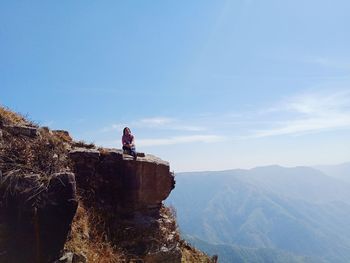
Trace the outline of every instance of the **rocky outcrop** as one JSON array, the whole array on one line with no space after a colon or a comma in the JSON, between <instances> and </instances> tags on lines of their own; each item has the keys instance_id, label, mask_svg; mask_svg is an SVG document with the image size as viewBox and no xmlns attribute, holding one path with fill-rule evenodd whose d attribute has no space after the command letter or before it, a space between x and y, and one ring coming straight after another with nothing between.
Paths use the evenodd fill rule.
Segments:
<instances>
[{"instance_id":1,"label":"rocky outcrop","mask_svg":"<svg viewBox=\"0 0 350 263\"><path fill-rule=\"evenodd\" d=\"M135 160L129 155L124 155L121 150L109 149L80 149L71 150L70 156L73 161L79 191L86 206L96 209L99 213L103 214L104 224L110 240L124 249L130 254L138 258L142 258L143 262L181 262L181 253L175 219L170 216L167 209L162 205L162 201L166 199L175 185L174 175L170 172L168 163L152 155L146 155Z\"/></svg>"},{"instance_id":2,"label":"rocky outcrop","mask_svg":"<svg viewBox=\"0 0 350 263\"><path fill-rule=\"evenodd\" d=\"M52 175L48 178L43 179L39 175L31 174L27 175L19 174L8 174L1 178L0 187L0 262L49 262L59 257L60 253L64 246L77 206L76 187L74 175L71 173L58 173Z\"/></svg>"},{"instance_id":3,"label":"rocky outcrop","mask_svg":"<svg viewBox=\"0 0 350 263\"><path fill-rule=\"evenodd\" d=\"M21 135L34 138L35 137L39 135L38 130L36 127L24 125L5 125L4 124L3 129L14 135Z\"/></svg>"},{"instance_id":4,"label":"rocky outcrop","mask_svg":"<svg viewBox=\"0 0 350 263\"><path fill-rule=\"evenodd\" d=\"M157 214L161 207L162 201L166 199L175 185L174 175L170 172L168 163L152 155L147 155L144 157L138 157L135 162L129 155L125 155L119 150L106 150L100 151L93 149L81 149L71 151L70 156L74 163L74 168L78 185L85 195L89 195L93 194L96 202L110 205L114 212L122 217L133 217L137 211L146 214L152 214L152 210Z\"/></svg>"}]
</instances>

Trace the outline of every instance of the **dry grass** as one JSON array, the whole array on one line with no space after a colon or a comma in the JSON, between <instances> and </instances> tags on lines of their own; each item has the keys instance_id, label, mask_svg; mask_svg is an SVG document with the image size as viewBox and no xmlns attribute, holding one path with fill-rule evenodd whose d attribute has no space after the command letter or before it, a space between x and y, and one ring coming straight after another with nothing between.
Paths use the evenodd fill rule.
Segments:
<instances>
[{"instance_id":1,"label":"dry grass","mask_svg":"<svg viewBox=\"0 0 350 263\"><path fill-rule=\"evenodd\" d=\"M7 108L0 105L0 123L7 124L26 125L31 124L33 124L26 120L26 119L24 116L18 113L16 113L12 111Z\"/></svg>"},{"instance_id":2,"label":"dry grass","mask_svg":"<svg viewBox=\"0 0 350 263\"><path fill-rule=\"evenodd\" d=\"M65 249L79 254L84 254L87 258L87 262L106 263L113 263L126 262L125 258L122 252L121 252L111 245L106 239L106 235L100 228L101 224L101 220L92 213L87 211L80 203L75 217L72 224L72 228L69 240L66 242Z\"/></svg>"},{"instance_id":3,"label":"dry grass","mask_svg":"<svg viewBox=\"0 0 350 263\"><path fill-rule=\"evenodd\" d=\"M68 143L72 143L73 141L72 137L71 137L67 131L61 130L56 130L52 131L55 137L59 139L60 141Z\"/></svg>"},{"instance_id":4,"label":"dry grass","mask_svg":"<svg viewBox=\"0 0 350 263\"><path fill-rule=\"evenodd\" d=\"M70 163L67 158L67 150L63 140L53 135L48 129L41 128L39 129L40 135L32 138L22 135L14 135L5 129L2 130L2 141L0 149L0 169L4 175L11 171L16 170L24 174L30 174L34 173L45 177L53 173L69 170ZM11 111L1 106L0 107L0 121L4 124L29 125L33 126L33 124L26 120L25 117L20 114Z\"/></svg>"},{"instance_id":5,"label":"dry grass","mask_svg":"<svg viewBox=\"0 0 350 263\"><path fill-rule=\"evenodd\" d=\"M10 171L15 170L20 170L23 174L34 173L39 174L44 177L56 172L64 171L69 169L70 164L67 158L67 149L62 141L48 133L42 131L41 136L34 138L29 138L21 135L15 136L5 131L3 133L3 141L4 139L3 147L0 148L0 169L5 174Z\"/></svg>"}]
</instances>

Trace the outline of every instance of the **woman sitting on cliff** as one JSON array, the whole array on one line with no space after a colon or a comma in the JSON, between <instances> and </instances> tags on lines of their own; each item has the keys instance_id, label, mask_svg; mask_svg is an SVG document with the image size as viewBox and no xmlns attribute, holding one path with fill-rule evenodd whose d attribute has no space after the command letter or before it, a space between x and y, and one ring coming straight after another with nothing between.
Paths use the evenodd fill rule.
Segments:
<instances>
[{"instance_id":1,"label":"woman sitting on cliff","mask_svg":"<svg viewBox=\"0 0 350 263\"><path fill-rule=\"evenodd\" d=\"M137 157L137 155L135 145L134 137L131 133L130 129L127 127L126 126L123 130L122 142L123 146L123 151L128 154L133 156L135 160Z\"/></svg>"}]
</instances>

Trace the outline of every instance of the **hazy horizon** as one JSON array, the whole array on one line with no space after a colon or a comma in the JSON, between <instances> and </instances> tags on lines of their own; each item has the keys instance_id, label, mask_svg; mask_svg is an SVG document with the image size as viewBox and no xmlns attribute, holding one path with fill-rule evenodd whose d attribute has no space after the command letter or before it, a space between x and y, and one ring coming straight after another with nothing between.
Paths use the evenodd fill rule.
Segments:
<instances>
[{"instance_id":1,"label":"hazy horizon","mask_svg":"<svg viewBox=\"0 0 350 263\"><path fill-rule=\"evenodd\" d=\"M96 2L74 1L47 2L41 1L31 2L13 1L0 3L0 103L29 117L41 125L56 129L67 129L76 140L83 140L107 147L121 148L122 127L129 126L136 137L137 150L156 155L170 162L171 169L176 172L232 169L271 165L294 166L313 166L348 162L350 154L350 36L348 32L350 2L344 0L328 1L273 1L239 0L197 1L118 2L114 1Z\"/></svg>"},{"instance_id":2,"label":"hazy horizon","mask_svg":"<svg viewBox=\"0 0 350 263\"><path fill-rule=\"evenodd\" d=\"M176 174L180 174L200 172L222 172L234 170L250 170L258 168L276 167L287 168L291 168L306 167L316 169L320 169L317 167L333 167L345 165L350 165L350 161L346 162L336 163L329 164L325 164L307 165L296 165L288 166L277 164L267 164L259 166L246 167L246 168L239 167L235 167L226 169L214 170L202 170L182 171L175 171Z\"/></svg>"}]
</instances>

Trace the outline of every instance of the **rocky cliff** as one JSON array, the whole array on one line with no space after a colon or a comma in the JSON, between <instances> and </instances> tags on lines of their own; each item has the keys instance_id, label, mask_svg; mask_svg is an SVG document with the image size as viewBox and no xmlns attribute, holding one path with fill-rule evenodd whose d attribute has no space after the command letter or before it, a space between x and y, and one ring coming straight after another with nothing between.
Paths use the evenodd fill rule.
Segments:
<instances>
[{"instance_id":1,"label":"rocky cliff","mask_svg":"<svg viewBox=\"0 0 350 263\"><path fill-rule=\"evenodd\" d=\"M180 238L176 223L174 209L166 208L163 203L175 185L174 175L170 171L168 163L152 155L142 155L135 160L118 149L97 148L93 145L73 141L68 132L62 131L52 131L29 122L21 116L1 107L0 109L0 262L155 262L211 262L215 261L188 245Z\"/></svg>"},{"instance_id":2,"label":"rocky cliff","mask_svg":"<svg viewBox=\"0 0 350 263\"><path fill-rule=\"evenodd\" d=\"M181 262L181 255L180 244L175 221L167 213L166 209L162 204L175 185L174 176L170 173L168 163L150 155L139 157L136 161L128 155L124 155L120 150L108 149L99 150L78 148L71 151L70 156L72 160L78 187L84 206L95 208L95 213L101 215L104 231L108 236L108 240L134 256L148 262Z\"/></svg>"}]
</instances>

